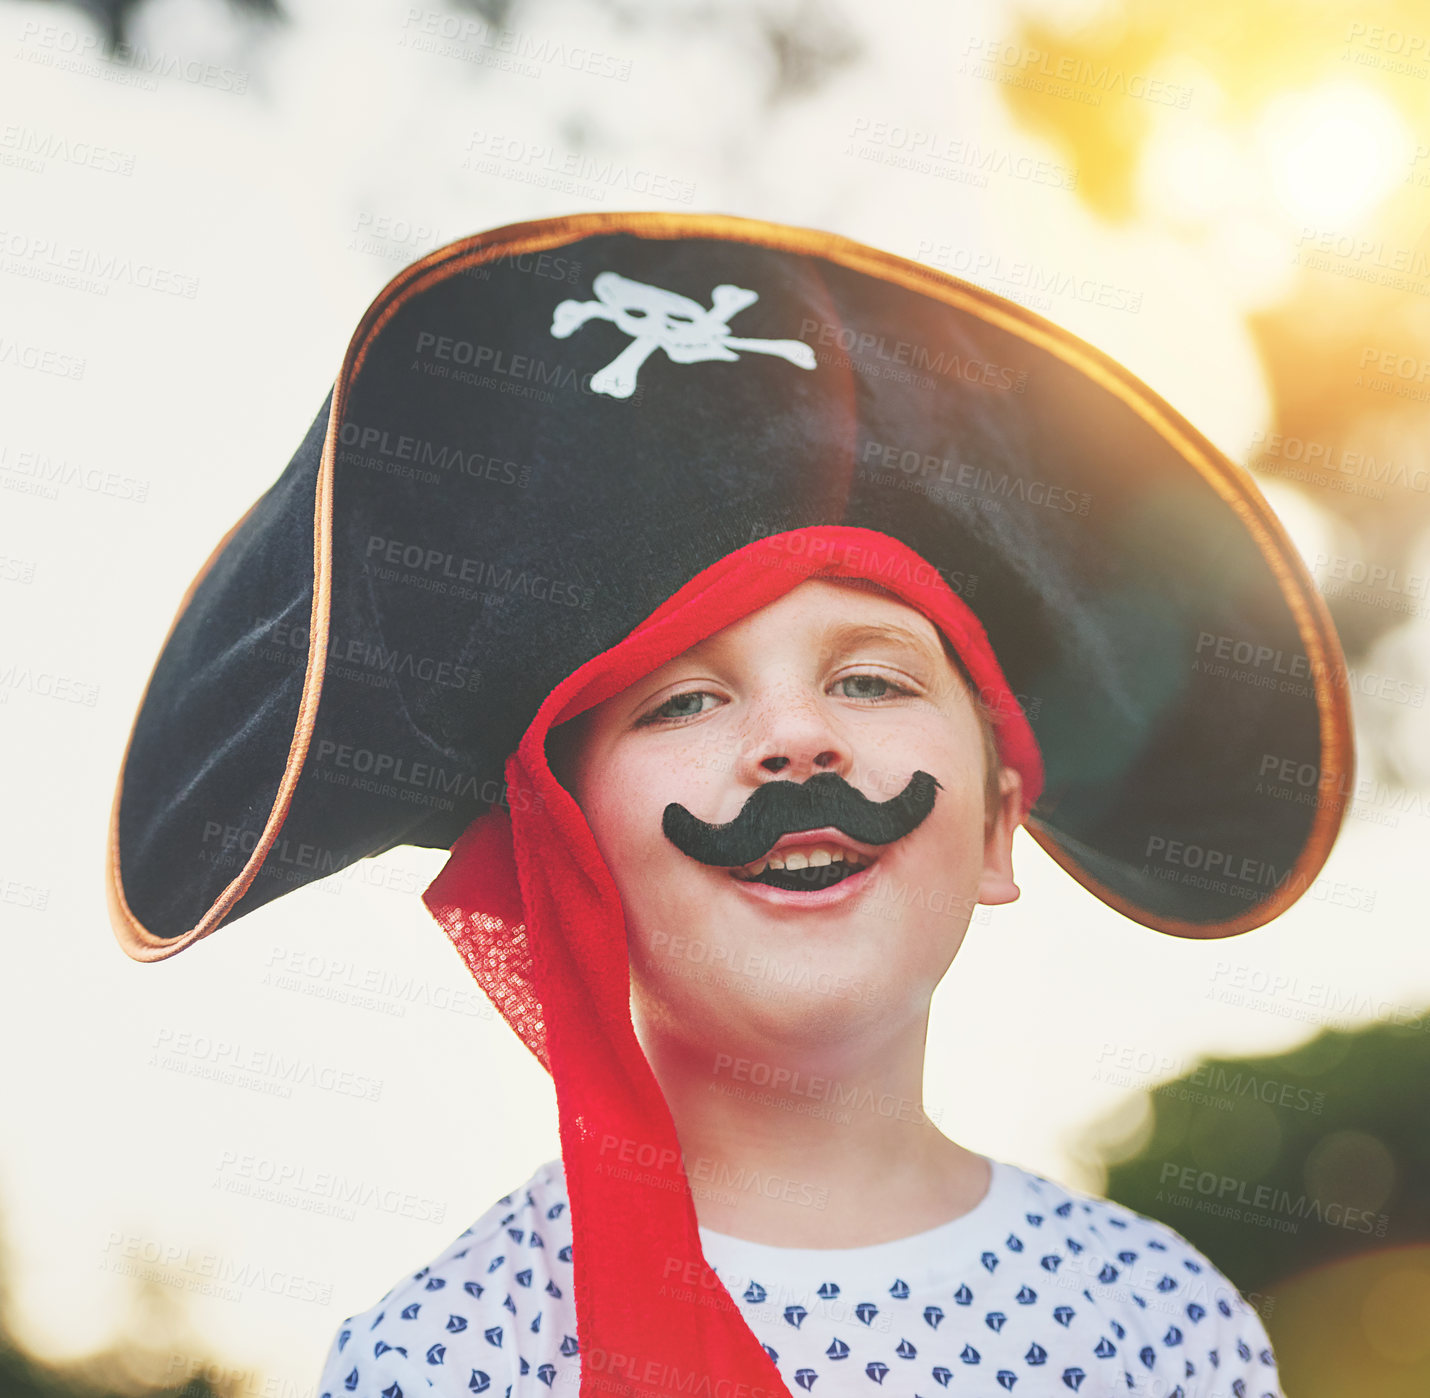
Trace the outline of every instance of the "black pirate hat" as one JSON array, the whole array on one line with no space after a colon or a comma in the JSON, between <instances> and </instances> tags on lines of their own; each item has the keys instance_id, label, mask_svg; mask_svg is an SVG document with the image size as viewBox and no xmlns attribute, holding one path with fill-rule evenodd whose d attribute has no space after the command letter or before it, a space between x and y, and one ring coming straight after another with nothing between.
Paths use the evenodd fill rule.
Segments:
<instances>
[{"instance_id":1,"label":"black pirate hat","mask_svg":"<svg viewBox=\"0 0 1430 1398\"><path fill-rule=\"evenodd\" d=\"M111 917L126 953L159 960L292 888L402 843L448 849L478 814L507 801L502 766L547 693L567 674L617 642L704 567L758 538L819 523L864 526L901 540L932 564L977 614L1038 739L1047 782L1026 823L1035 839L1088 890L1131 919L1176 936L1217 937L1257 927L1291 904L1322 867L1339 825L1353 757L1342 658L1325 608L1273 513L1252 482L1161 400L1105 356L1023 308L936 271L829 234L717 215L579 215L509 226L443 247L400 273L373 302L354 334L335 385L285 472L220 542L183 599L134 723L116 791L107 857ZM1326 799L1300 804L1262 785L1284 762L1316 769Z\"/></svg>"}]
</instances>

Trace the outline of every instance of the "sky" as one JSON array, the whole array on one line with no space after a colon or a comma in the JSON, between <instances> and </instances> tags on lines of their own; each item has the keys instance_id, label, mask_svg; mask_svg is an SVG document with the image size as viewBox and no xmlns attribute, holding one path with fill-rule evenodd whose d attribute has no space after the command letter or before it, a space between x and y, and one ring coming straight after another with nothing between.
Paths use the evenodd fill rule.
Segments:
<instances>
[{"instance_id":1,"label":"sky","mask_svg":"<svg viewBox=\"0 0 1430 1398\"><path fill-rule=\"evenodd\" d=\"M1104 226L1077 201L1075 172L1008 118L1000 84L977 76L976 57L1012 29L1005 5L912 3L841 13L857 57L814 92L775 102L755 3L671 4L650 24L626 27L586 3L534 3L514 16L506 41L442 8L361 0L286 0L290 23L265 34L205 0L161 0L140 10L135 35L161 70L153 78L106 64L77 10L0 3L0 572L0 667L54 681L0 686L5 974L0 983L7 1123L0 1141L0 1208L20 1335L43 1354L76 1355L135 1325L134 1273L153 1264L192 1329L173 1366L200 1352L255 1374L253 1392L308 1394L338 1323L420 1265L558 1150L554 1096L545 1074L482 997L418 899L444 854L404 848L293 894L157 966L129 962L109 931L101 873L113 784L135 709L178 600L215 542L280 472L326 394L358 318L392 275L434 246L511 221L588 209L709 209L832 230L1028 299L1023 268L1059 269L1137 295L1137 311L1064 292L1027 302L1127 365L1229 453L1269 422L1266 385L1244 320L1266 283L1175 220ZM959 1142L1083 1189L1100 1186L1087 1132L1134 1143L1142 1120L1135 1093L1211 1054L1270 1053L1302 1042L1320 1025L1417 1014L1430 999L1414 876L1426 841L1425 804L1382 796L1352 814L1316 889L1270 926L1228 941L1197 943L1151 933L1096 903L1019 834L1020 902L980 913L932 1008L927 1110ZM1313 505L1284 489L1268 491L1308 559L1330 528ZM48 269L76 249L150 269L66 286ZM617 171L563 186L554 168L579 152L614 158ZM36 453L80 467L48 494L28 489ZM788 6L792 32L818 38L809 11ZM227 1081L228 1064L258 1057L264 1071ZM1357 722L1419 721L1370 708Z\"/></svg>"}]
</instances>

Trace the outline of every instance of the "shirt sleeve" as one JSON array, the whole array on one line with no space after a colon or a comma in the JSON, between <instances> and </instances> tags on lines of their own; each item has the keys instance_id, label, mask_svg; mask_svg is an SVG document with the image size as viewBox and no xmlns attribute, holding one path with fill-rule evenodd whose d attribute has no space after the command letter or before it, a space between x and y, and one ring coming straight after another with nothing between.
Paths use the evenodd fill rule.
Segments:
<instances>
[{"instance_id":1,"label":"shirt sleeve","mask_svg":"<svg viewBox=\"0 0 1430 1398\"><path fill-rule=\"evenodd\" d=\"M1203 1372L1187 1381L1187 1398L1284 1398L1272 1348L1262 1322L1255 1310L1233 1291L1233 1299L1221 1298L1215 1303L1208 1318L1216 1320L1211 1332L1206 1338L1206 1362Z\"/></svg>"},{"instance_id":2,"label":"shirt sleeve","mask_svg":"<svg viewBox=\"0 0 1430 1398\"><path fill-rule=\"evenodd\" d=\"M380 1336L382 1316L370 1323L366 1314L344 1321L330 1349L316 1388L318 1398L430 1398L435 1387L408 1358L403 1347L394 1346Z\"/></svg>"}]
</instances>

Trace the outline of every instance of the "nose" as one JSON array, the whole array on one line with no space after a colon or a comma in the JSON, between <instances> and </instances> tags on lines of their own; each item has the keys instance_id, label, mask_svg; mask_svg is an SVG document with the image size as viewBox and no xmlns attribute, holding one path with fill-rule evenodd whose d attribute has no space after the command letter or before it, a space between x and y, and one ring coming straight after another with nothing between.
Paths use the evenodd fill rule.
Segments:
<instances>
[{"instance_id":1,"label":"nose","mask_svg":"<svg viewBox=\"0 0 1430 1398\"><path fill-rule=\"evenodd\" d=\"M848 777L852 764L852 751L848 741L819 696L803 692L798 686L785 685L760 698L749 710L737 775L757 786L776 774L800 782L821 771L836 771Z\"/></svg>"}]
</instances>

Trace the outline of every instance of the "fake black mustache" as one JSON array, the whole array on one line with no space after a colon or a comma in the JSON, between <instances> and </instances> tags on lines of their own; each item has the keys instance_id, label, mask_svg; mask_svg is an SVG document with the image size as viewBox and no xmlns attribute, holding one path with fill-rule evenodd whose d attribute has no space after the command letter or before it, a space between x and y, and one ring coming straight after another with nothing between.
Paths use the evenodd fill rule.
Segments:
<instances>
[{"instance_id":1,"label":"fake black mustache","mask_svg":"<svg viewBox=\"0 0 1430 1398\"><path fill-rule=\"evenodd\" d=\"M915 771L903 791L884 802L871 801L835 772L818 773L802 783L785 780L768 782L753 791L739 814L728 823L716 825L700 820L679 803L670 803L663 812L662 830L681 852L704 864L729 868L746 865L763 856L786 834L831 827L866 845L889 844L914 830L931 811L939 783L930 773Z\"/></svg>"}]
</instances>

